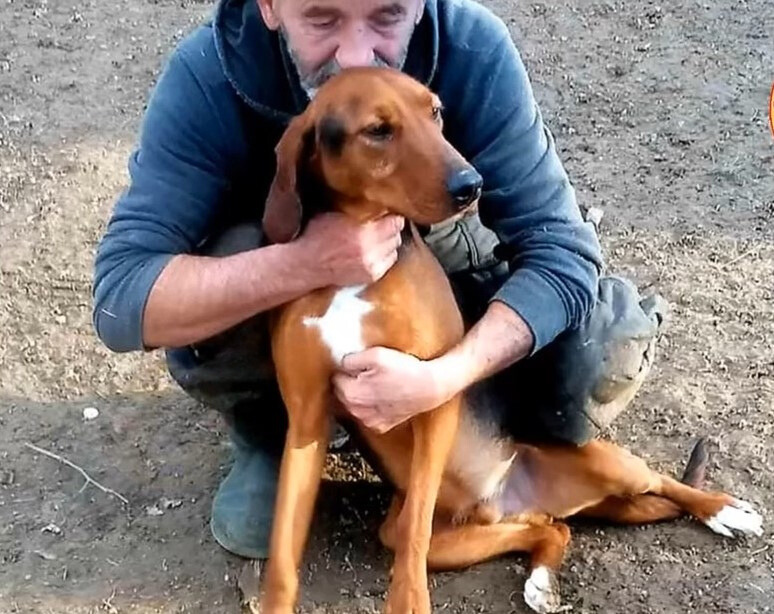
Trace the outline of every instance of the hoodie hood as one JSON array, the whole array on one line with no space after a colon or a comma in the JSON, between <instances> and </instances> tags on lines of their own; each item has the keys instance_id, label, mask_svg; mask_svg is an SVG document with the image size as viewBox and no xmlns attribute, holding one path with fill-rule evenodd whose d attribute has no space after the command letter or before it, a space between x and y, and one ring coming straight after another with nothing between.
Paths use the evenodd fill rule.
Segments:
<instances>
[{"instance_id":1,"label":"hoodie hood","mask_svg":"<svg viewBox=\"0 0 774 614\"><path fill-rule=\"evenodd\" d=\"M269 118L285 123L293 116L302 112L309 102L283 39L278 33L267 28L258 9L257 0L220 0L214 16L213 27L215 45L224 74L241 99L253 109ZM438 29L437 0L425 0L424 12L412 35L403 71L428 86L435 75L438 57Z\"/></svg>"}]
</instances>

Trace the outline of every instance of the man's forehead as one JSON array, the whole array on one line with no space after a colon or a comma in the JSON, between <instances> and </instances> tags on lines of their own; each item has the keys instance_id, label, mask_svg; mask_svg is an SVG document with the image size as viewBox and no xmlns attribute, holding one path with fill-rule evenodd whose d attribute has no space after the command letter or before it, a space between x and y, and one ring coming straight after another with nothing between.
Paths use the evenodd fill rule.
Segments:
<instances>
[{"instance_id":1,"label":"man's forehead","mask_svg":"<svg viewBox=\"0 0 774 614\"><path fill-rule=\"evenodd\" d=\"M343 12L372 13L375 12L406 12L425 0L274 0L287 5L292 5L300 11L305 12L309 10L326 9L331 9Z\"/></svg>"}]
</instances>

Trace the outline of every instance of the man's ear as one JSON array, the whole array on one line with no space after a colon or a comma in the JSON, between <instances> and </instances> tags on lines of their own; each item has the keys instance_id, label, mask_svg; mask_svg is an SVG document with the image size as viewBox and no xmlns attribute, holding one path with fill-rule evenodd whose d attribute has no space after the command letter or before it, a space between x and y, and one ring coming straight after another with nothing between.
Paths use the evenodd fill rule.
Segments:
<instances>
[{"instance_id":1,"label":"man's ear","mask_svg":"<svg viewBox=\"0 0 774 614\"><path fill-rule=\"evenodd\" d=\"M264 210L262 225L265 236L271 243L286 243L297 237L301 230L303 211L297 184L298 171L312 144L313 126L307 115L303 114L292 120L275 148L277 164L275 176L270 187Z\"/></svg>"},{"instance_id":2,"label":"man's ear","mask_svg":"<svg viewBox=\"0 0 774 614\"><path fill-rule=\"evenodd\" d=\"M276 10L277 0L256 0L263 19L267 27L271 30L277 30L280 26L280 21Z\"/></svg>"}]
</instances>

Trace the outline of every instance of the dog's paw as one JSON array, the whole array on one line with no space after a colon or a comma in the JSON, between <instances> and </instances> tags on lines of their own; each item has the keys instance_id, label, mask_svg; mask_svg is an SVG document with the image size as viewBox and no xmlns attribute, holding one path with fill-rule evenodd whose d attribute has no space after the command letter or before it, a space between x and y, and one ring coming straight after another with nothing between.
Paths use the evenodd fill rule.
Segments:
<instances>
[{"instance_id":1,"label":"dog's paw","mask_svg":"<svg viewBox=\"0 0 774 614\"><path fill-rule=\"evenodd\" d=\"M554 572L546 567L541 566L534 569L524 585L524 598L526 603L532 610L541 614L549 614L562 611L560 594L558 581Z\"/></svg>"},{"instance_id":2,"label":"dog's paw","mask_svg":"<svg viewBox=\"0 0 774 614\"><path fill-rule=\"evenodd\" d=\"M715 515L704 521L707 526L716 533L730 538L734 538L734 531L749 535L755 535L760 537L763 533L762 524L762 517L748 502L733 498L731 502L719 510Z\"/></svg>"}]
</instances>

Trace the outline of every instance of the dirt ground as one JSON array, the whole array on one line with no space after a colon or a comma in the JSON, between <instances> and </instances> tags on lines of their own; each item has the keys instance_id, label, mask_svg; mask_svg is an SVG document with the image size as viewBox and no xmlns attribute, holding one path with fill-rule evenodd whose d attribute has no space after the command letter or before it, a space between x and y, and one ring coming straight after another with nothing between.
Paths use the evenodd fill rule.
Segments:
<instances>
[{"instance_id":1,"label":"dirt ground","mask_svg":"<svg viewBox=\"0 0 774 614\"><path fill-rule=\"evenodd\" d=\"M619 419L610 435L663 470L678 471L698 436L709 435L714 453L708 481L751 501L765 516L764 538L725 541L689 519L640 529L576 525L572 548L561 576L565 603L582 613L765 612L774 609L774 285L774 144L765 114L774 71L774 0L645 2L571 0L538 2L488 1L509 24L531 73L538 98L584 206L603 207L602 239L610 268L667 297L674 310L655 369L630 411ZM173 43L211 13L211 4L200 0L2 0L0 20L0 613L238 612L236 580L243 561L227 554L211 539L207 525L212 492L228 467L229 451L216 416L182 396L165 373L160 354L112 355L97 342L90 323L90 274L95 245L116 196L126 183L126 163L148 91ZM330 473L343 479L326 481L302 575L304 612L369 612L382 604L389 561L374 533L387 502L382 486L366 478L360 459L351 455L331 461ZM436 612L526 612L521 596L526 561L517 554L458 573L434 574L432 582ZM28 447L28 442L69 459L119 495L102 492L73 469ZM100 417L85 422L83 408L97 407Z\"/></svg>"}]
</instances>

